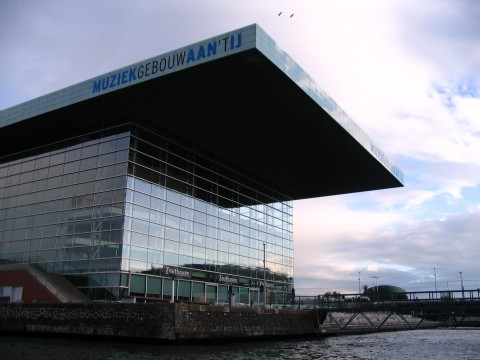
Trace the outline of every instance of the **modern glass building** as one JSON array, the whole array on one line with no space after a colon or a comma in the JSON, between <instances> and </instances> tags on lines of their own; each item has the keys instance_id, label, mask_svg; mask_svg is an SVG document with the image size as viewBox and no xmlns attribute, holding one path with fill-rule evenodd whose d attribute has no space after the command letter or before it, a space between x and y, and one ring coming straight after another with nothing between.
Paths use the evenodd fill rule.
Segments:
<instances>
[{"instance_id":1,"label":"modern glass building","mask_svg":"<svg viewBox=\"0 0 480 360\"><path fill-rule=\"evenodd\" d=\"M235 294L234 302L257 305L262 299L261 289L266 289L268 303L284 302L294 286L293 200L329 195L402 186L402 173L355 124L258 25L252 25L126 67L0 112L0 257L1 261L35 264L49 271L62 274L93 300L184 301L227 303L229 289Z\"/></svg>"}]
</instances>

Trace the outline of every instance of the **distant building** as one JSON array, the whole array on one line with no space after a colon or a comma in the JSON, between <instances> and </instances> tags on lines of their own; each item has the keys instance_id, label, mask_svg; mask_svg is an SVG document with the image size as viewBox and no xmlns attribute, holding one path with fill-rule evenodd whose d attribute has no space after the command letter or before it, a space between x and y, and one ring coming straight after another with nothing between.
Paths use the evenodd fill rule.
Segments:
<instances>
[{"instance_id":1,"label":"distant building","mask_svg":"<svg viewBox=\"0 0 480 360\"><path fill-rule=\"evenodd\" d=\"M371 301L375 301L398 300L406 300L408 299L406 291L400 287L388 285L381 285L377 286L374 286L366 289L364 293L366 295L370 298Z\"/></svg>"},{"instance_id":2,"label":"distant building","mask_svg":"<svg viewBox=\"0 0 480 360\"><path fill-rule=\"evenodd\" d=\"M294 281L293 200L402 186L402 173L330 97L257 25L251 25L108 73L2 111L0 118L0 257L4 262L30 264L64 276L92 300L228 302L229 288L237 303L258 304L262 299L259 289L263 283L270 302L281 301L290 297Z\"/></svg>"}]
</instances>

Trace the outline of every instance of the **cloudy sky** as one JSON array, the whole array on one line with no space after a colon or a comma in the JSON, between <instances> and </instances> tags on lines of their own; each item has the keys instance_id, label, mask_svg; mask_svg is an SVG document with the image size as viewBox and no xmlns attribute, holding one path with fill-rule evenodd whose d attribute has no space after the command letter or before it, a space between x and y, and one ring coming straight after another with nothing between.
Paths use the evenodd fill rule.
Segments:
<instances>
[{"instance_id":1,"label":"cloudy sky","mask_svg":"<svg viewBox=\"0 0 480 360\"><path fill-rule=\"evenodd\" d=\"M298 201L294 203L295 271L297 294L315 294L334 291L358 292L358 285L386 284L400 286L409 291L434 290L436 281L438 290L460 290L460 271L466 289L480 289L480 29L480 0L392 0L388 1L324 0L300 1L260 0L234 1L204 0L200 1L96 0L1 0L0 8L0 110L141 60L257 22L355 120L405 173L405 187L395 189Z\"/></svg>"}]
</instances>

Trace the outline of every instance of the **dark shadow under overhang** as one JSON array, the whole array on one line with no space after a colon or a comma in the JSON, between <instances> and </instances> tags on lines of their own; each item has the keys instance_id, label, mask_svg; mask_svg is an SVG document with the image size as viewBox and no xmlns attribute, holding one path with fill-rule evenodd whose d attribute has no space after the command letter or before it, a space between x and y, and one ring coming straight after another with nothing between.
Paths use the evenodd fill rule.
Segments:
<instances>
[{"instance_id":1,"label":"dark shadow under overhang","mask_svg":"<svg viewBox=\"0 0 480 360\"><path fill-rule=\"evenodd\" d=\"M50 128L65 126L79 122L88 122L115 113L136 111L194 142L216 156L225 159L240 169L245 169L261 181L294 200L403 186L401 182L350 134L331 117L295 83L258 50L253 49L137 84L30 119L3 129L8 134L8 128L27 127L32 131L46 131Z\"/></svg>"}]
</instances>

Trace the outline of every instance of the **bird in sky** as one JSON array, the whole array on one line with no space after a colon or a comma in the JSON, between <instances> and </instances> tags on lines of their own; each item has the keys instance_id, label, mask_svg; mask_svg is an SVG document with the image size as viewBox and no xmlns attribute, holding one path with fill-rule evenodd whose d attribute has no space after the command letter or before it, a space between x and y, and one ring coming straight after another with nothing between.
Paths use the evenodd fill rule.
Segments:
<instances>
[{"instance_id":1,"label":"bird in sky","mask_svg":"<svg viewBox=\"0 0 480 360\"><path fill-rule=\"evenodd\" d=\"M283 12L284 11L280 11L277 16L280 16ZM291 19L294 15L294 14L293 12L290 16Z\"/></svg>"}]
</instances>

